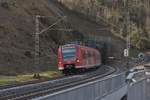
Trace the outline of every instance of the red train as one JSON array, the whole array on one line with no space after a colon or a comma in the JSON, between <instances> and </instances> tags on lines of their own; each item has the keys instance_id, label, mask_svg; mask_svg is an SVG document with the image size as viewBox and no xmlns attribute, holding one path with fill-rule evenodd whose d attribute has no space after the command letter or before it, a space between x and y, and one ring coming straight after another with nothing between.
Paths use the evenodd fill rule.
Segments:
<instances>
[{"instance_id":1,"label":"red train","mask_svg":"<svg viewBox=\"0 0 150 100\"><path fill-rule=\"evenodd\" d=\"M61 46L58 49L58 69L62 71L63 71L64 74L75 72L78 72L76 71L87 69L94 68L101 65L101 55L99 51L93 48L92 48L85 46L78 45L74 44L69 44Z\"/></svg>"}]
</instances>

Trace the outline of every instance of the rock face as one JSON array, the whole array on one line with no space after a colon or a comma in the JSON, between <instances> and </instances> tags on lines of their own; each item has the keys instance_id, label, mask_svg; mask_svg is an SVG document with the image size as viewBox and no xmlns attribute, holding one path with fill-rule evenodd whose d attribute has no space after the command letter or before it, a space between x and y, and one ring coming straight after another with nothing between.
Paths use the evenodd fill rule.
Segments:
<instances>
[{"instance_id":1,"label":"rock face","mask_svg":"<svg viewBox=\"0 0 150 100\"><path fill-rule=\"evenodd\" d=\"M100 7L98 7L99 2L98 4L97 0L75 0L77 1L71 0L59 0L57 1L61 3L70 9L84 14L85 15L89 17L90 16L91 16L95 17L98 13L97 12L101 10Z\"/></svg>"},{"instance_id":2,"label":"rock face","mask_svg":"<svg viewBox=\"0 0 150 100\"><path fill-rule=\"evenodd\" d=\"M100 42L106 43L106 52L108 56L113 56L117 58L118 59L122 59L123 57L123 52L126 47L126 45L125 40L121 39L119 36L115 36L112 32L110 25L102 19L99 19L97 22L97 18L96 15L100 13L97 13L97 11L98 11L102 12L100 16L104 16L104 11L100 10L102 9L97 8L98 3L97 0L75 0L77 1L69 0L57 0L63 5L64 5L72 11L78 12L77 13L69 17L73 19L72 21L71 19L73 26L74 24L75 29L77 29L82 33L86 36L85 37L92 39L95 39ZM80 18L78 17L79 15L80 17ZM80 23L81 22L83 23Z\"/></svg>"},{"instance_id":3,"label":"rock face","mask_svg":"<svg viewBox=\"0 0 150 100\"><path fill-rule=\"evenodd\" d=\"M105 52L107 53L107 57L109 56L113 56L117 58L118 59L122 59L123 57L123 52L126 47L126 43L125 40L121 39L120 37L116 36L113 34L112 33L110 25L101 19L97 20L95 16L96 12L98 9L98 8L91 7L98 4L97 3L96 0L75 0L77 1L69 0L58 0L60 4L59 7L62 6L62 7L65 6L64 9L65 7L67 8L62 11L64 12L68 12L64 14L66 14L69 22L71 22L73 28L77 30L82 33L83 33L84 37L88 39L88 38L94 40L96 39L98 41L106 44L106 48ZM88 13L86 12L89 7L89 11L90 10ZM94 11L91 10L91 8L93 8ZM69 7L70 11L68 9Z\"/></svg>"}]
</instances>

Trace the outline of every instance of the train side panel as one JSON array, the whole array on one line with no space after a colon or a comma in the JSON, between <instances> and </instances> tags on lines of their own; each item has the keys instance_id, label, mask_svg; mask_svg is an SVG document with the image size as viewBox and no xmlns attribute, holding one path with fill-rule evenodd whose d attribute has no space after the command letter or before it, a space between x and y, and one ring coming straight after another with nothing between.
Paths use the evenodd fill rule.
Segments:
<instances>
[{"instance_id":1,"label":"train side panel","mask_svg":"<svg viewBox=\"0 0 150 100\"><path fill-rule=\"evenodd\" d=\"M80 66L76 66L76 68L90 68L101 65L101 59L100 54L97 50L85 47L82 47L81 45L80 50L80 62L81 60Z\"/></svg>"},{"instance_id":2,"label":"train side panel","mask_svg":"<svg viewBox=\"0 0 150 100\"><path fill-rule=\"evenodd\" d=\"M66 44L63 48L61 45L58 49L58 58L57 56L58 64L58 69L63 71L64 70L68 69L70 70L71 68L78 69L83 69L94 68L96 66L100 66L101 64L101 55L98 50L84 46L76 45L67 45L66 47Z\"/></svg>"}]
</instances>

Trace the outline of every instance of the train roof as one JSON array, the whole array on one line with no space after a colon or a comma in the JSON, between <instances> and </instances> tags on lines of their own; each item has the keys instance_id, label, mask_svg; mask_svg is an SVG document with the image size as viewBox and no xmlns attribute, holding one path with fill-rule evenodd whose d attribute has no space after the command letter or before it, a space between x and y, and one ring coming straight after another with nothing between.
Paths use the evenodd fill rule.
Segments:
<instances>
[{"instance_id":1,"label":"train roof","mask_svg":"<svg viewBox=\"0 0 150 100\"><path fill-rule=\"evenodd\" d=\"M84 45L72 44L64 44L66 45L62 45L61 47L64 47L75 46L83 47L92 48Z\"/></svg>"},{"instance_id":2,"label":"train roof","mask_svg":"<svg viewBox=\"0 0 150 100\"><path fill-rule=\"evenodd\" d=\"M83 45L73 44L66 44L61 46L62 47L67 47L78 46L84 48L93 50L97 50L97 49Z\"/></svg>"}]
</instances>

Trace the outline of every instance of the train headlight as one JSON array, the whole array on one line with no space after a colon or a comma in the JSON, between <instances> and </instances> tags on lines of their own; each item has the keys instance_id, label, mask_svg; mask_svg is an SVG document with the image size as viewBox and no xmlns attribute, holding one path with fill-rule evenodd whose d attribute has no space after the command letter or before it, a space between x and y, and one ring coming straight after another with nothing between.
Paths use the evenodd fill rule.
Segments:
<instances>
[{"instance_id":1,"label":"train headlight","mask_svg":"<svg viewBox=\"0 0 150 100\"><path fill-rule=\"evenodd\" d=\"M81 61L78 59L75 61L78 63Z\"/></svg>"},{"instance_id":2,"label":"train headlight","mask_svg":"<svg viewBox=\"0 0 150 100\"><path fill-rule=\"evenodd\" d=\"M62 67L57 68L60 70L61 70L65 69Z\"/></svg>"}]
</instances>

